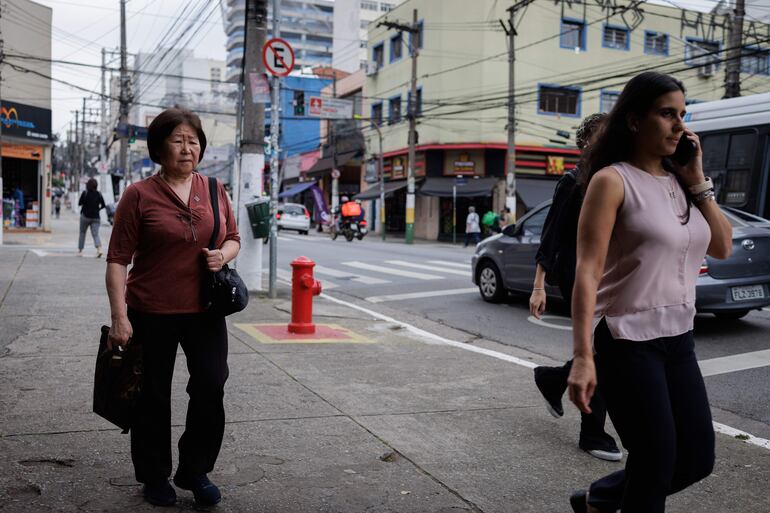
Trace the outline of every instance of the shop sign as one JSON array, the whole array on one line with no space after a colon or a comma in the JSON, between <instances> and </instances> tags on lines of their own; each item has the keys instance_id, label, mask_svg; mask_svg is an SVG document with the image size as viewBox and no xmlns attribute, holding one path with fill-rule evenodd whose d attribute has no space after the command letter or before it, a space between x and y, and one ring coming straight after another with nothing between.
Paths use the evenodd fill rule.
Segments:
<instances>
[{"instance_id":1,"label":"shop sign","mask_svg":"<svg viewBox=\"0 0 770 513\"><path fill-rule=\"evenodd\" d=\"M551 175L564 175L564 157L558 156L547 156L546 174Z\"/></svg>"},{"instance_id":2,"label":"shop sign","mask_svg":"<svg viewBox=\"0 0 770 513\"><path fill-rule=\"evenodd\" d=\"M392 178L395 179L402 178L406 177L406 159L400 156L398 157L394 157L392 162Z\"/></svg>"},{"instance_id":3,"label":"shop sign","mask_svg":"<svg viewBox=\"0 0 770 513\"><path fill-rule=\"evenodd\" d=\"M461 153L458 158L454 163L454 167L453 174L458 175L475 175L475 162L472 161L468 153Z\"/></svg>"},{"instance_id":4,"label":"shop sign","mask_svg":"<svg viewBox=\"0 0 770 513\"><path fill-rule=\"evenodd\" d=\"M23 104L3 100L0 104L0 123L2 123L2 129L3 135L14 136L48 141L52 139L51 126L51 110L39 108Z\"/></svg>"},{"instance_id":5,"label":"shop sign","mask_svg":"<svg viewBox=\"0 0 770 513\"><path fill-rule=\"evenodd\" d=\"M2 145L2 157L25 159L32 160L42 160L44 148L39 146L14 144L4 142Z\"/></svg>"}]
</instances>

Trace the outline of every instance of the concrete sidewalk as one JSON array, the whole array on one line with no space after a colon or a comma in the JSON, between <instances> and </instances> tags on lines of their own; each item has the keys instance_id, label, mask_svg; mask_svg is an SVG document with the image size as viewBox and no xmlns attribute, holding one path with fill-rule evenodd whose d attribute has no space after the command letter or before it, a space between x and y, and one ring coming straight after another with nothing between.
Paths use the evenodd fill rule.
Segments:
<instances>
[{"instance_id":1,"label":"concrete sidewalk","mask_svg":"<svg viewBox=\"0 0 770 513\"><path fill-rule=\"evenodd\" d=\"M596 460L577 449L578 415L569 404L564 419L552 419L533 384L530 368L440 343L326 299L316 299L316 322L342 325L361 339L346 343L265 343L252 336L255 324L288 322L290 306L285 288L276 301L255 295L246 311L228 318L230 337L230 376L226 389L227 425L223 447L212 480L221 486L224 499L214 510L226 512L513 512L569 512L568 494L620 465ZM0 511L73 511L104 512L151 511L133 478L128 437L91 412L92 381L99 326L110 320L104 285L104 261L60 252L40 254L11 246L0 248L0 413ZM765 513L770 510L770 451L719 434L717 465L713 476L669 500L669 511ZM398 318L447 338L535 362L555 364L541 357L484 340L469 340L467 335L421 319ZM179 356L174 382L173 415L175 441L181 433L186 406L184 358ZM177 510L195 510L191 495L180 490Z\"/></svg>"}]
</instances>

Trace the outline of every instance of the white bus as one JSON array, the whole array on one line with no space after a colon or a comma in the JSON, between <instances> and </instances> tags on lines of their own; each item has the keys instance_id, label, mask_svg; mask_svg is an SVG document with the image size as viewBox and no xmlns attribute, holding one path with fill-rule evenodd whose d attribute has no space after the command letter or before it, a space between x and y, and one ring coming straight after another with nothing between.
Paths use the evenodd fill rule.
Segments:
<instances>
[{"instance_id":1,"label":"white bus","mask_svg":"<svg viewBox=\"0 0 770 513\"><path fill-rule=\"evenodd\" d=\"M697 133L701 140L704 153L703 159L704 171L714 182L718 203L770 219L770 93L764 93L740 97L688 105L685 120L687 126Z\"/></svg>"}]
</instances>

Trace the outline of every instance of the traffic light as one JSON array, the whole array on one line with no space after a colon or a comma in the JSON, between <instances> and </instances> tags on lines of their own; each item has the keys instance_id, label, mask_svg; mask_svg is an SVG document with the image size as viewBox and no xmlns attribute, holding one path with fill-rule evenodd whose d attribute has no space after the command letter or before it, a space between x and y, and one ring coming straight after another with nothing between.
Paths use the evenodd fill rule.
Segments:
<instances>
[{"instance_id":1,"label":"traffic light","mask_svg":"<svg viewBox=\"0 0 770 513\"><path fill-rule=\"evenodd\" d=\"M304 91L294 91L294 99L293 103L294 109L294 116L305 116L305 98Z\"/></svg>"}]
</instances>

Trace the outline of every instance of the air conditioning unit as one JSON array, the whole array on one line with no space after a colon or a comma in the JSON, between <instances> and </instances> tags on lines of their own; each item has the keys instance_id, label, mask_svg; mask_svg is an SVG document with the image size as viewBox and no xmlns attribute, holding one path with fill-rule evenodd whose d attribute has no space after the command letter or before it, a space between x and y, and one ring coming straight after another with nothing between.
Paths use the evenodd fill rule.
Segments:
<instances>
[{"instance_id":1,"label":"air conditioning unit","mask_svg":"<svg viewBox=\"0 0 770 513\"><path fill-rule=\"evenodd\" d=\"M698 70L698 74L700 77L707 78L712 77L716 74L717 70L717 64L713 62L702 65Z\"/></svg>"},{"instance_id":2,"label":"air conditioning unit","mask_svg":"<svg viewBox=\"0 0 770 513\"><path fill-rule=\"evenodd\" d=\"M366 66L366 74L367 76L371 76L377 74L379 67L376 61L367 61Z\"/></svg>"}]
</instances>

